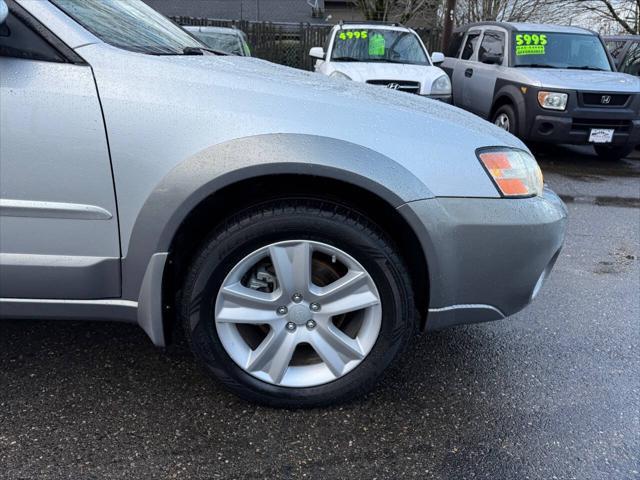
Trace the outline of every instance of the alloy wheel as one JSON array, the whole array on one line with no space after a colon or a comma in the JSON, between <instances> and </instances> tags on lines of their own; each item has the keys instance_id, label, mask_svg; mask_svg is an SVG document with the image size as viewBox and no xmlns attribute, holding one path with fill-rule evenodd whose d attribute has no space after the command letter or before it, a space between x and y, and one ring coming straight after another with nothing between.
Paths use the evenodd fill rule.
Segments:
<instances>
[{"instance_id":1,"label":"alloy wheel","mask_svg":"<svg viewBox=\"0 0 640 480\"><path fill-rule=\"evenodd\" d=\"M509 132L510 130L510 121L508 115L505 113L501 113L494 119L494 124L500 128Z\"/></svg>"},{"instance_id":2,"label":"alloy wheel","mask_svg":"<svg viewBox=\"0 0 640 480\"><path fill-rule=\"evenodd\" d=\"M295 240L276 243L263 247L244 258L232 269L223 282L216 299L215 324L218 336L227 354L243 370L260 380L279 386L303 388L325 384L342 377L359 365L373 348L380 332L382 315L380 295L372 278L356 260L345 252L328 244L304 240Z\"/></svg>"}]
</instances>

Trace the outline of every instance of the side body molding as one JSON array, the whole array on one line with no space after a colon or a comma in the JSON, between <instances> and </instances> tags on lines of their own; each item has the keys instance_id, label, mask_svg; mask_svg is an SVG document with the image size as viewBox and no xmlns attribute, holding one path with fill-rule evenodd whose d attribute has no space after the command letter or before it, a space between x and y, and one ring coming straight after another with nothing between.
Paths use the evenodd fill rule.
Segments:
<instances>
[{"instance_id":1,"label":"side body molding","mask_svg":"<svg viewBox=\"0 0 640 480\"><path fill-rule=\"evenodd\" d=\"M138 322L149 333L153 332L152 338L157 345L163 345L161 310L161 294L152 294L143 284L159 289L164 268L164 255L157 256L155 262L150 261L154 255L168 253L174 235L193 208L220 189L246 179L279 174L295 174L337 179L363 188L377 195L394 207L419 199L434 198L426 186L405 168L387 157L362 146L332 138L297 134L268 134L237 139L207 148L182 162L169 172L149 196L139 213L130 238L128 253L122 264L123 299L138 301L145 306L138 311ZM227 205L219 205L222 210Z\"/></svg>"}]
</instances>

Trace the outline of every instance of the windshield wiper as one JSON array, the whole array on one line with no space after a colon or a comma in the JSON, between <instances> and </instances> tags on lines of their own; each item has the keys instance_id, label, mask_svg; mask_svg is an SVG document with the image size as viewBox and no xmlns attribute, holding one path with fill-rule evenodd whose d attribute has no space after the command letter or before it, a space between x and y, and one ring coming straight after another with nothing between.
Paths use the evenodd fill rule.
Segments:
<instances>
[{"instance_id":1,"label":"windshield wiper","mask_svg":"<svg viewBox=\"0 0 640 480\"><path fill-rule=\"evenodd\" d=\"M582 70L599 71L605 71L607 70L600 68L586 65L584 66L568 66L565 68L570 69Z\"/></svg>"},{"instance_id":2,"label":"windshield wiper","mask_svg":"<svg viewBox=\"0 0 640 480\"><path fill-rule=\"evenodd\" d=\"M534 64L517 64L513 66L518 67L522 67L541 68L561 68L556 66L548 64L536 63L532 63Z\"/></svg>"},{"instance_id":3,"label":"windshield wiper","mask_svg":"<svg viewBox=\"0 0 640 480\"><path fill-rule=\"evenodd\" d=\"M335 57L330 60L334 61L338 61L355 62L359 62L364 61L358 58L352 57L348 57L342 56L344 57Z\"/></svg>"},{"instance_id":4,"label":"windshield wiper","mask_svg":"<svg viewBox=\"0 0 640 480\"><path fill-rule=\"evenodd\" d=\"M207 52L222 56L228 56L229 54L225 52L204 47L193 47L189 46L184 48L182 52L183 55L204 55L204 52Z\"/></svg>"}]
</instances>

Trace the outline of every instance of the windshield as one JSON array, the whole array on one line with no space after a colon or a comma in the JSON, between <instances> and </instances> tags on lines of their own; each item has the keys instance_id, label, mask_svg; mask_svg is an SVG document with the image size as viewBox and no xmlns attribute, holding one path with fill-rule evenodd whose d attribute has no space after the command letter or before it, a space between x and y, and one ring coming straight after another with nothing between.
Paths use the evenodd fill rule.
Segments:
<instances>
[{"instance_id":1,"label":"windshield","mask_svg":"<svg viewBox=\"0 0 640 480\"><path fill-rule=\"evenodd\" d=\"M604 47L599 38L593 35L560 33L545 33L537 32L533 33L519 32L513 35L512 47L514 62L514 66L525 67L529 66L547 68L562 68L611 71L611 67Z\"/></svg>"},{"instance_id":2,"label":"windshield","mask_svg":"<svg viewBox=\"0 0 640 480\"><path fill-rule=\"evenodd\" d=\"M85 28L105 42L120 48L143 53L159 55L174 54L183 54L187 48L200 48L204 46L185 31L165 17L148 6L140 0L52 0L50 1Z\"/></svg>"},{"instance_id":3,"label":"windshield","mask_svg":"<svg viewBox=\"0 0 640 480\"><path fill-rule=\"evenodd\" d=\"M336 32L331 59L333 61L406 63L428 65L429 63L426 53L416 34L412 32L378 29L341 29Z\"/></svg>"},{"instance_id":4,"label":"windshield","mask_svg":"<svg viewBox=\"0 0 640 480\"><path fill-rule=\"evenodd\" d=\"M206 45L214 50L218 50L241 56L249 56L248 48L240 35L237 35L233 33L209 32L193 32L194 37L195 36Z\"/></svg>"}]
</instances>

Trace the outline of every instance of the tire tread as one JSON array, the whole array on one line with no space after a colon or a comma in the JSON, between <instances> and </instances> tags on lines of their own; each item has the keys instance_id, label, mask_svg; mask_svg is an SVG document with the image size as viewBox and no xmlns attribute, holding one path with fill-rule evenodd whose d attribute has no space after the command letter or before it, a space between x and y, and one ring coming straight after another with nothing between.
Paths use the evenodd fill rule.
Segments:
<instances>
[{"instance_id":1,"label":"tire tread","mask_svg":"<svg viewBox=\"0 0 640 480\"><path fill-rule=\"evenodd\" d=\"M360 234L374 239L375 243L382 249L382 255L394 265L390 270L394 273L396 286L402 291L396 296L403 302L397 309L405 314L404 323L393 331L393 341L399 343L398 353L385 369L386 373L395 366L406 349L411 337L417 333L419 324L415 306L412 282L404 261L393 242L378 225L363 214L346 205L315 199L296 198L276 200L249 208L231 215L213 229L203 242L201 247L193 257L184 279L179 300L179 312L189 347L195 352L193 342L190 333L190 300L194 284L201 268L229 238L234 238L235 243L253 239L242 232L248 226L284 216L321 216L325 219L348 225ZM289 401L284 398L275 399L257 393L234 380L230 374L221 379L226 387L245 399L273 407L297 408L302 407L318 407L349 401L370 391L384 373L372 377L338 398L325 397L317 401ZM221 251L215 260L219 262L225 258L227 252ZM210 373L205 362L195 355L198 363ZM379 252L367 253L380 255Z\"/></svg>"}]
</instances>

